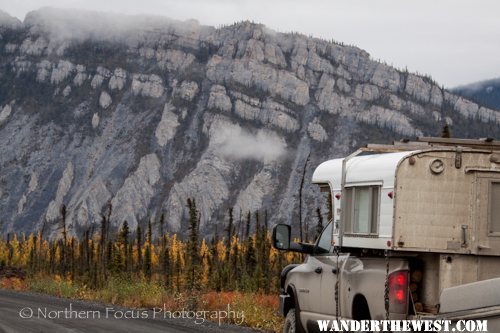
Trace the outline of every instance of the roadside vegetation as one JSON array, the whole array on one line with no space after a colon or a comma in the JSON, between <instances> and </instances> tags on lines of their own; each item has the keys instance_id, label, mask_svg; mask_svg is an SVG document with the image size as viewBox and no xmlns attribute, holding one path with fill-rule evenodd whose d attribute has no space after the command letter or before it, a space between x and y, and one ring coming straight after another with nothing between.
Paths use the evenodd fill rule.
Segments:
<instances>
[{"instance_id":1,"label":"roadside vegetation","mask_svg":"<svg viewBox=\"0 0 500 333\"><path fill-rule=\"evenodd\" d=\"M163 216L155 224L158 237L154 238L152 222L148 222L144 233L140 226L131 233L126 220L116 234L109 233L109 219L112 207L108 206L107 213L103 214L99 232L85 231L80 239L68 237L66 229L66 208L61 207L61 238L47 240L41 231L28 235L9 235L0 241L0 287L9 289L33 291L73 299L94 300L131 307L145 308L164 307L173 310L225 310L229 304L232 310L245 313L244 325L271 331L280 331L282 323L278 310L279 277L282 267L301 260L300 255L293 253L281 253L272 248L266 212L262 218L258 212L248 213L246 218L235 223L232 208L228 212L228 221L223 232L208 239L199 236L199 214L194 200L188 198L189 218L189 235L183 241L175 234L163 232L164 223Z\"/></svg>"}]
</instances>

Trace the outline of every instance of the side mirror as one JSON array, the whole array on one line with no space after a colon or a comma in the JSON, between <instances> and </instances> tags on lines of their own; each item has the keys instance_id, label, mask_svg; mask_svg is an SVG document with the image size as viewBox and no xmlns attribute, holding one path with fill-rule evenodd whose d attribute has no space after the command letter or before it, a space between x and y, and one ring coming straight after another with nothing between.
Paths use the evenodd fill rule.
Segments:
<instances>
[{"instance_id":1,"label":"side mirror","mask_svg":"<svg viewBox=\"0 0 500 333\"><path fill-rule=\"evenodd\" d=\"M289 250L290 248L290 240L291 228L289 225L283 224L277 224L273 229L272 239L272 243L273 247L279 250Z\"/></svg>"}]
</instances>

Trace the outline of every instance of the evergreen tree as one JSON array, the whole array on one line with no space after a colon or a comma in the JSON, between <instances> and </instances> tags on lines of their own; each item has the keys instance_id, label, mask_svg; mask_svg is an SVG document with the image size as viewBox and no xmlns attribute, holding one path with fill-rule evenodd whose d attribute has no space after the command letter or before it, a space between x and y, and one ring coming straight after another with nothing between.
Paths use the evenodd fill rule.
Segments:
<instances>
[{"instance_id":1,"label":"evergreen tree","mask_svg":"<svg viewBox=\"0 0 500 333\"><path fill-rule=\"evenodd\" d=\"M152 266L151 249L150 245L149 245L145 247L144 256L143 272L145 276L148 280L151 279L152 271Z\"/></svg>"},{"instance_id":2,"label":"evergreen tree","mask_svg":"<svg viewBox=\"0 0 500 333\"><path fill-rule=\"evenodd\" d=\"M233 208L230 208L228 214L229 212L229 220L228 225L226 229L227 233L227 237L225 246L226 250L225 255L225 263L222 270L222 284L227 287L228 287L231 282L234 275L234 270L235 266L231 265L233 259L231 255L232 241L232 237L234 232L233 221Z\"/></svg>"},{"instance_id":3,"label":"evergreen tree","mask_svg":"<svg viewBox=\"0 0 500 333\"><path fill-rule=\"evenodd\" d=\"M198 227L199 219L198 212L196 208L196 203L194 199L188 198L187 200L187 204L189 212L189 232L190 232L188 244L187 253L186 280L187 286L192 290L196 290L200 288L199 284L200 276L200 262L199 249L198 238L199 240L198 231Z\"/></svg>"},{"instance_id":4,"label":"evergreen tree","mask_svg":"<svg viewBox=\"0 0 500 333\"><path fill-rule=\"evenodd\" d=\"M171 278L170 280L170 252L168 246L166 246L166 242L163 244L165 244L162 248L161 264L162 266L162 274L164 278L164 284L166 288L170 287Z\"/></svg>"},{"instance_id":5,"label":"evergreen tree","mask_svg":"<svg viewBox=\"0 0 500 333\"><path fill-rule=\"evenodd\" d=\"M218 241L217 232L216 230L211 240L210 247L210 253L208 265L209 265L209 270L208 274L212 277L210 280L210 285L211 289L218 291L222 290L218 284L218 275L220 274L218 258L218 252L217 245Z\"/></svg>"},{"instance_id":6,"label":"evergreen tree","mask_svg":"<svg viewBox=\"0 0 500 333\"><path fill-rule=\"evenodd\" d=\"M105 214L101 214L101 229L100 240L98 249L99 251L98 263L100 275L105 273L105 252L106 238L107 222Z\"/></svg>"},{"instance_id":7,"label":"evergreen tree","mask_svg":"<svg viewBox=\"0 0 500 333\"><path fill-rule=\"evenodd\" d=\"M137 272L138 270L139 272L142 267L142 231L140 226L139 224L136 230L136 236L137 256Z\"/></svg>"},{"instance_id":8,"label":"evergreen tree","mask_svg":"<svg viewBox=\"0 0 500 333\"><path fill-rule=\"evenodd\" d=\"M128 250L129 240L129 233L130 233L128 224L127 220L125 220L122 225L121 229L119 233L118 241L121 248L119 251L123 257L123 263L124 261L123 269L124 271L128 271L130 259L130 255Z\"/></svg>"},{"instance_id":9,"label":"evergreen tree","mask_svg":"<svg viewBox=\"0 0 500 333\"><path fill-rule=\"evenodd\" d=\"M309 161L310 155L310 151L304 163L304 165L301 180L299 188L299 215L298 213L299 223L300 240L302 243L304 239L303 236L302 215L302 196L305 179L305 177L307 169L307 165Z\"/></svg>"},{"instance_id":10,"label":"evergreen tree","mask_svg":"<svg viewBox=\"0 0 500 333\"><path fill-rule=\"evenodd\" d=\"M444 138L451 138L451 131L449 125L446 123L443 127L441 134L441 137Z\"/></svg>"},{"instance_id":11,"label":"evergreen tree","mask_svg":"<svg viewBox=\"0 0 500 333\"><path fill-rule=\"evenodd\" d=\"M227 246L226 255L226 260L230 261L231 243L231 242L233 234L233 208L230 208L229 211L229 220L227 228L227 241L226 248Z\"/></svg>"},{"instance_id":12,"label":"evergreen tree","mask_svg":"<svg viewBox=\"0 0 500 333\"><path fill-rule=\"evenodd\" d=\"M151 219L148 219L148 225L146 237L146 242L150 244L152 243L152 230Z\"/></svg>"},{"instance_id":13,"label":"evergreen tree","mask_svg":"<svg viewBox=\"0 0 500 333\"><path fill-rule=\"evenodd\" d=\"M82 268L84 272L89 270L90 269L91 259L89 243L90 239L89 238L90 229L86 228L88 229L84 232L83 249L84 256L83 257L83 266Z\"/></svg>"},{"instance_id":14,"label":"evergreen tree","mask_svg":"<svg viewBox=\"0 0 500 333\"><path fill-rule=\"evenodd\" d=\"M255 268L256 261L254 245L254 241L250 234L251 213L249 212L248 211L247 218L247 225L246 232L245 249L246 253L245 254L245 270L248 277L250 277Z\"/></svg>"},{"instance_id":15,"label":"evergreen tree","mask_svg":"<svg viewBox=\"0 0 500 333\"><path fill-rule=\"evenodd\" d=\"M146 235L146 241L144 253L144 260L143 271L145 276L149 279L151 278L152 272L152 230L151 219L148 219L148 225Z\"/></svg>"},{"instance_id":16,"label":"evergreen tree","mask_svg":"<svg viewBox=\"0 0 500 333\"><path fill-rule=\"evenodd\" d=\"M164 214L162 213L160 217L159 225L160 226L159 235L159 236L162 241L162 246L166 246L165 245L163 242L165 238L164 235Z\"/></svg>"},{"instance_id":17,"label":"evergreen tree","mask_svg":"<svg viewBox=\"0 0 500 333\"><path fill-rule=\"evenodd\" d=\"M267 210L265 211L263 229L262 235L263 257L262 263L264 275L263 286L264 284L264 292L269 294L270 290L271 273L270 266L271 242L268 238L268 215Z\"/></svg>"},{"instance_id":18,"label":"evergreen tree","mask_svg":"<svg viewBox=\"0 0 500 333\"><path fill-rule=\"evenodd\" d=\"M122 244L118 243L117 243L113 245L112 249L112 258L113 256L111 269L116 275L116 273L120 273L124 271L124 260L122 248Z\"/></svg>"},{"instance_id":19,"label":"evergreen tree","mask_svg":"<svg viewBox=\"0 0 500 333\"><path fill-rule=\"evenodd\" d=\"M74 237L71 237L69 245L69 269L71 274L70 275L71 280L73 280L75 275L75 241Z\"/></svg>"},{"instance_id":20,"label":"evergreen tree","mask_svg":"<svg viewBox=\"0 0 500 333\"><path fill-rule=\"evenodd\" d=\"M113 255L113 242L110 240L108 240L106 248L106 265L107 269L106 272L102 272L104 273L104 277L108 277L106 273L111 270L112 270L116 271L113 266L114 266Z\"/></svg>"},{"instance_id":21,"label":"evergreen tree","mask_svg":"<svg viewBox=\"0 0 500 333\"><path fill-rule=\"evenodd\" d=\"M327 199L328 200L327 204L328 208L328 213L327 220L330 221L333 219L333 199L331 191L329 189Z\"/></svg>"},{"instance_id":22,"label":"evergreen tree","mask_svg":"<svg viewBox=\"0 0 500 333\"><path fill-rule=\"evenodd\" d=\"M248 211L247 216L246 226L245 235L245 239L248 239L250 236L250 231L251 217L251 213L252 212Z\"/></svg>"},{"instance_id":23,"label":"evergreen tree","mask_svg":"<svg viewBox=\"0 0 500 333\"><path fill-rule=\"evenodd\" d=\"M323 219L320 208L319 207L316 209L317 219L318 219L317 224L315 230L315 235L314 239L317 240L317 239L320 235L323 229Z\"/></svg>"},{"instance_id":24,"label":"evergreen tree","mask_svg":"<svg viewBox=\"0 0 500 333\"><path fill-rule=\"evenodd\" d=\"M66 206L63 204L60 209L61 219L62 236L63 236L61 244L61 261L60 259L62 274L66 274L67 265L66 261L66 250L67 240L66 219Z\"/></svg>"},{"instance_id":25,"label":"evergreen tree","mask_svg":"<svg viewBox=\"0 0 500 333\"><path fill-rule=\"evenodd\" d=\"M176 291L181 291L181 279L180 281L182 270L181 261L181 257L179 249L178 248L175 252L175 266L174 270L176 277Z\"/></svg>"}]
</instances>

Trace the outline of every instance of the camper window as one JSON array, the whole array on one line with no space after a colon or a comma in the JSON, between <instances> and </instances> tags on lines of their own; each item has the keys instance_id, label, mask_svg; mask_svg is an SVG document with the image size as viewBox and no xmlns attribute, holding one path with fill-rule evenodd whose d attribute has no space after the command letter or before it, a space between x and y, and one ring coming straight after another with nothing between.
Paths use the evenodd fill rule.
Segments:
<instances>
[{"instance_id":1,"label":"camper window","mask_svg":"<svg viewBox=\"0 0 500 333\"><path fill-rule=\"evenodd\" d=\"M346 221L345 232L355 234L378 234L378 220L379 201L380 191L380 186L357 186L353 187L346 187Z\"/></svg>"},{"instance_id":2,"label":"camper window","mask_svg":"<svg viewBox=\"0 0 500 333\"><path fill-rule=\"evenodd\" d=\"M496 236L500 236L500 182L490 182L490 186L489 219L490 233Z\"/></svg>"}]
</instances>

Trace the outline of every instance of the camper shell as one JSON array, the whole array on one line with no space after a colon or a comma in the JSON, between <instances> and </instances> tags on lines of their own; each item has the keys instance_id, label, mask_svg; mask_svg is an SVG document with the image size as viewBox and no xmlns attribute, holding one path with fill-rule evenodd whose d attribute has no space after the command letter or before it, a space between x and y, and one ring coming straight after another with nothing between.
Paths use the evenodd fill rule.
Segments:
<instances>
[{"instance_id":1,"label":"camper shell","mask_svg":"<svg viewBox=\"0 0 500 333\"><path fill-rule=\"evenodd\" d=\"M345 205L343 240L343 247L457 254L500 255L500 147L487 145L468 147L462 142L454 146L411 144L394 146L368 147L360 150L369 154L350 158L345 164L345 190L342 196L342 159L335 159L324 162L316 168L312 180L324 190L330 191L333 211L335 241L339 242L341 207ZM405 151L392 151L409 149Z\"/></svg>"}]
</instances>

